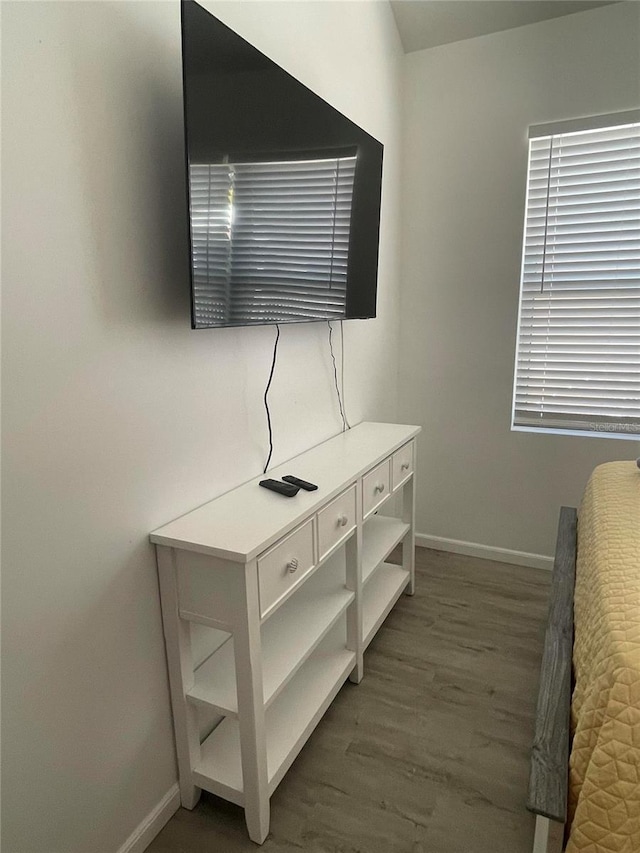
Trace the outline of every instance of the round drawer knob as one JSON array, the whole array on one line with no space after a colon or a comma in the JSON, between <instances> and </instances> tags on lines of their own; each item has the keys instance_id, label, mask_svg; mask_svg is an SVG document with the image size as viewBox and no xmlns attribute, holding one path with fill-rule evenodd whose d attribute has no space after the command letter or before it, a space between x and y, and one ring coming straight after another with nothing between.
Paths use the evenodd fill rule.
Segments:
<instances>
[{"instance_id":1,"label":"round drawer knob","mask_svg":"<svg viewBox=\"0 0 640 853\"><path fill-rule=\"evenodd\" d=\"M348 519L346 515L342 515L338 517L338 526L344 527L348 523Z\"/></svg>"},{"instance_id":2,"label":"round drawer knob","mask_svg":"<svg viewBox=\"0 0 640 853\"><path fill-rule=\"evenodd\" d=\"M409 469L409 463L407 462L403 463L402 464L401 468L403 471Z\"/></svg>"},{"instance_id":3,"label":"round drawer knob","mask_svg":"<svg viewBox=\"0 0 640 853\"><path fill-rule=\"evenodd\" d=\"M382 493L385 489L385 485L382 483L378 483L375 487L375 492L380 493Z\"/></svg>"},{"instance_id":4,"label":"round drawer knob","mask_svg":"<svg viewBox=\"0 0 640 853\"><path fill-rule=\"evenodd\" d=\"M298 568L299 563L297 558L293 558L290 562L287 563L287 567L290 573L294 573Z\"/></svg>"}]
</instances>

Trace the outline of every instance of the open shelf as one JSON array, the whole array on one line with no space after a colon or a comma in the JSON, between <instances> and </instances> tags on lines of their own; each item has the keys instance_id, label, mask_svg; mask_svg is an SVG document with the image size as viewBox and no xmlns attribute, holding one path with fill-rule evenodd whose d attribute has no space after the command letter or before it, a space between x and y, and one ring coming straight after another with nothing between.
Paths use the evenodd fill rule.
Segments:
<instances>
[{"instance_id":1,"label":"open shelf","mask_svg":"<svg viewBox=\"0 0 640 853\"><path fill-rule=\"evenodd\" d=\"M224 631L200 624L196 622L189 622L191 646L191 650L194 669L197 669L229 639L230 634Z\"/></svg>"},{"instance_id":2,"label":"open shelf","mask_svg":"<svg viewBox=\"0 0 640 853\"><path fill-rule=\"evenodd\" d=\"M366 648L408 583L411 575L400 566L387 563L383 563L381 567L376 571L363 591L363 644Z\"/></svg>"},{"instance_id":3,"label":"open shelf","mask_svg":"<svg viewBox=\"0 0 640 853\"><path fill-rule=\"evenodd\" d=\"M285 604L278 610L277 616L266 621L262 627L263 698L266 708L272 703L318 645L338 621L354 599L355 593L345 588L344 567L338 559L328 562ZM186 692L190 702L206 704L226 716L237 717L238 711L233 638L231 637L195 671L195 684Z\"/></svg>"},{"instance_id":4,"label":"open shelf","mask_svg":"<svg viewBox=\"0 0 640 853\"><path fill-rule=\"evenodd\" d=\"M410 526L399 519L385 516L375 515L367 520L364 526L363 533L362 582L365 583L410 529Z\"/></svg>"},{"instance_id":5,"label":"open shelf","mask_svg":"<svg viewBox=\"0 0 640 853\"><path fill-rule=\"evenodd\" d=\"M355 665L355 653L344 647L344 626L339 626L327 639L321 648L308 659L286 689L266 712L266 736L269 795L273 792L342 685ZM243 794L239 725L237 719L226 717L201 745L201 759L193 773L193 784L243 805Z\"/></svg>"}]
</instances>

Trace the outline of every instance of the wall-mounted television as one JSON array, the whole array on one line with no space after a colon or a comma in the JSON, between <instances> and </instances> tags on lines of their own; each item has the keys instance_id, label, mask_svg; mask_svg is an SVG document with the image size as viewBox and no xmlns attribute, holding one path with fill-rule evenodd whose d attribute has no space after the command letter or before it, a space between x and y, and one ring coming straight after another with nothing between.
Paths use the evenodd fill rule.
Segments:
<instances>
[{"instance_id":1,"label":"wall-mounted television","mask_svg":"<svg viewBox=\"0 0 640 853\"><path fill-rule=\"evenodd\" d=\"M201 328L375 317L383 145L372 137L195 2L182 0L182 48L188 205L189 213L192 328Z\"/></svg>"}]
</instances>

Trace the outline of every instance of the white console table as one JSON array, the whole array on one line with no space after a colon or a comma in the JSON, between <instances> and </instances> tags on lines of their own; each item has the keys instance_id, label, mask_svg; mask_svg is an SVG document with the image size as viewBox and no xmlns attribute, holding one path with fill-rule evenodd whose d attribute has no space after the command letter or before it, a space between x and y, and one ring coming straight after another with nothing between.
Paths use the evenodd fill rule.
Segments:
<instances>
[{"instance_id":1,"label":"white console table","mask_svg":"<svg viewBox=\"0 0 640 853\"><path fill-rule=\"evenodd\" d=\"M182 804L193 809L202 788L244 807L249 838L261 844L269 832L269 798L346 679L358 683L363 675L363 652L402 592L414 593L414 483L416 426L362 423L268 472L273 479L289 473L318 485L319 489L289 499L259 487L260 476L151 533L157 552ZM399 495L397 517L378 514L391 495ZM401 567L384 561L399 542L403 545Z\"/></svg>"}]
</instances>

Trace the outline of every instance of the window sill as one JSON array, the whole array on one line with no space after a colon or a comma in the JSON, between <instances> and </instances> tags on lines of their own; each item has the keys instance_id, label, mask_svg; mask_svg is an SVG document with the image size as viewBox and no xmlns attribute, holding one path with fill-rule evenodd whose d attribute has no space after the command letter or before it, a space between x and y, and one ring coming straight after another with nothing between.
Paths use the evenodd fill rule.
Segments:
<instances>
[{"instance_id":1,"label":"window sill","mask_svg":"<svg viewBox=\"0 0 640 853\"><path fill-rule=\"evenodd\" d=\"M511 425L511 431L516 432L524 432L565 436L576 436L584 438L601 438L631 440L640 443L640 434L636 433L618 433L610 430L603 425L602 428L594 430L576 430L574 429L526 426L519 426Z\"/></svg>"}]
</instances>

